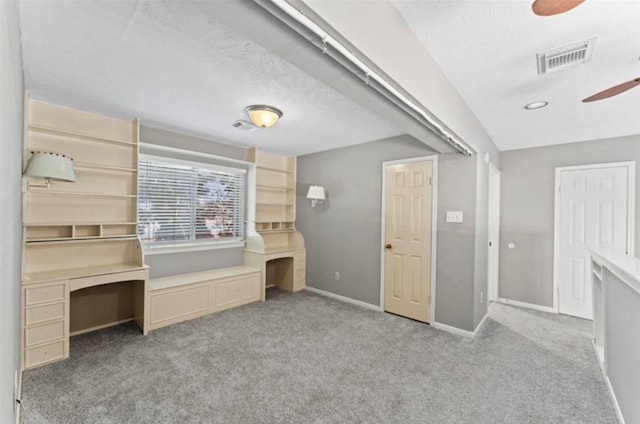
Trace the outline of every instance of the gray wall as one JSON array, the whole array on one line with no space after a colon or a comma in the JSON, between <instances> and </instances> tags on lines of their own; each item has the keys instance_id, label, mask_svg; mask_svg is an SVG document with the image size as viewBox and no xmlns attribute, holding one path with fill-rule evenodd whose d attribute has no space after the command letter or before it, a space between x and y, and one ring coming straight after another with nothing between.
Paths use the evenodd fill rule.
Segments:
<instances>
[{"instance_id":1,"label":"gray wall","mask_svg":"<svg viewBox=\"0 0 640 424\"><path fill-rule=\"evenodd\" d=\"M307 285L375 305L380 305L381 204L382 186L382 161L432 155L433 151L414 139L408 137L382 140L298 157L296 217L296 227L303 235L307 252ZM318 184L326 187L327 199L323 205L312 208L305 196L310 184ZM335 281L334 272L340 272L340 281Z\"/></svg>"},{"instance_id":2,"label":"gray wall","mask_svg":"<svg viewBox=\"0 0 640 424\"><path fill-rule=\"evenodd\" d=\"M13 402L14 373L20 369L20 313L21 297L20 282L21 260L21 213L21 189L23 122L23 104L24 92L18 6L16 1L1 1L0 6L0 154L4 162L0 170L2 176L0 194L1 211L0 220L3 226L1 241L2 249L0 274L2 278L0 285L0 344L0 423L14 423Z\"/></svg>"},{"instance_id":3,"label":"gray wall","mask_svg":"<svg viewBox=\"0 0 640 424\"><path fill-rule=\"evenodd\" d=\"M500 246L500 279L499 296L505 298L548 307L552 307L553 268L554 202L555 172L556 167L627 161L640 161L640 135L626 137L501 152L501 223ZM636 204L636 231L635 242L636 248L640 248L640 205ZM640 169L636 170L636 199L640 199ZM516 249L508 249L507 246L511 241L516 245Z\"/></svg>"},{"instance_id":4,"label":"gray wall","mask_svg":"<svg viewBox=\"0 0 640 424\"><path fill-rule=\"evenodd\" d=\"M640 349L640 333L638 329L640 325L640 295L607 268L603 268L604 310L606 370L621 411L626 423L640 423L640 404L638 400L640 385L640 367L639 363ZM627 282L633 284L631 280Z\"/></svg>"},{"instance_id":5,"label":"gray wall","mask_svg":"<svg viewBox=\"0 0 640 424\"><path fill-rule=\"evenodd\" d=\"M195 272L243 264L243 248L233 248L231 249L220 249L178 253L145 255L145 263L150 266L150 276L154 278L191 272ZM146 143L178 148L191 151L244 160L246 159L246 150L242 148L165 130L148 127L141 126L140 138L141 142ZM177 154L172 156L180 158Z\"/></svg>"},{"instance_id":6,"label":"gray wall","mask_svg":"<svg viewBox=\"0 0 640 424\"><path fill-rule=\"evenodd\" d=\"M465 157L459 154L439 155L438 172L438 210L436 284L436 321L448 325L470 331L474 330L475 253L476 223L476 191L477 157ZM446 210L453 211L462 211L464 219L462 224L445 223Z\"/></svg>"},{"instance_id":7,"label":"gray wall","mask_svg":"<svg viewBox=\"0 0 640 424\"><path fill-rule=\"evenodd\" d=\"M380 305L381 194L382 186L382 162L435 154L423 144L409 137L397 137L339 149L298 157L296 225L303 235L307 249L307 285L374 305ZM474 330L475 247L477 156L468 158L458 154L438 156L438 214L436 284L436 321L467 330ZM305 195L310 184L320 184L326 188L328 200L321 206L312 209ZM446 224L444 220L445 210L463 210L465 219L463 224ZM335 281L334 272L340 272L341 280Z\"/></svg>"}]
</instances>

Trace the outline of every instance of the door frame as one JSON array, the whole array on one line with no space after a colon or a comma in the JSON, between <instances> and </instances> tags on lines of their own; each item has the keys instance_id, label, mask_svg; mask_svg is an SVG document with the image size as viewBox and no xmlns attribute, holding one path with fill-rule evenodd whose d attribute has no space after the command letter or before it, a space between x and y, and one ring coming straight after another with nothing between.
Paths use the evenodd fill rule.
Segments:
<instances>
[{"instance_id":1,"label":"door frame","mask_svg":"<svg viewBox=\"0 0 640 424\"><path fill-rule=\"evenodd\" d=\"M599 163L586 165L555 167L554 202L554 225L553 270L553 312L559 313L559 242L560 220L560 197L561 173L569 171L623 167L627 167L627 194L628 198L627 211L627 251L630 256L635 256L635 184L636 180L635 175L635 161L626 161L622 162Z\"/></svg>"},{"instance_id":2,"label":"door frame","mask_svg":"<svg viewBox=\"0 0 640 424\"><path fill-rule=\"evenodd\" d=\"M494 253L488 253L488 273L487 302L495 302L499 300L499 268L500 246L500 227L501 181L501 172L495 165L489 163L489 215L488 220L489 242L495 242L494 249L489 251ZM491 229L495 219L497 222L497 240L491 240ZM490 214L493 211L495 215Z\"/></svg>"},{"instance_id":3,"label":"door frame","mask_svg":"<svg viewBox=\"0 0 640 424\"><path fill-rule=\"evenodd\" d=\"M385 253L384 242L386 230L386 190L387 186L386 175L386 166L410 163L432 161L432 202L431 261L430 310L429 324L433 324L435 320L436 280L437 236L437 224L438 216L437 212L438 184L438 155L425 156L382 162L381 223L380 266L380 310L384 312L385 272Z\"/></svg>"}]
</instances>

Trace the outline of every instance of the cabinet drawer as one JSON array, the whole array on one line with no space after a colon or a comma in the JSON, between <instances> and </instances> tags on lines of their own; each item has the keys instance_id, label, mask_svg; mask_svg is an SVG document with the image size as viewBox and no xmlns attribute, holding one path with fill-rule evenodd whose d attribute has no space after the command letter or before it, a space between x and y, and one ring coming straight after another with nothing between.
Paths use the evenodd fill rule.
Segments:
<instances>
[{"instance_id":1,"label":"cabinet drawer","mask_svg":"<svg viewBox=\"0 0 640 424\"><path fill-rule=\"evenodd\" d=\"M256 273L236 278L226 280L215 283L214 307L217 312L229 308L254 301L259 300L260 296L260 274Z\"/></svg>"},{"instance_id":2,"label":"cabinet drawer","mask_svg":"<svg viewBox=\"0 0 640 424\"><path fill-rule=\"evenodd\" d=\"M25 314L25 324L30 325L42 322L59 319L64 319L65 315L65 303L62 302L48 305L27 307Z\"/></svg>"},{"instance_id":3,"label":"cabinet drawer","mask_svg":"<svg viewBox=\"0 0 640 424\"><path fill-rule=\"evenodd\" d=\"M26 349L25 354L25 367L29 368L33 367L64 358L64 341L62 340L57 342L37 347Z\"/></svg>"},{"instance_id":4,"label":"cabinet drawer","mask_svg":"<svg viewBox=\"0 0 640 424\"><path fill-rule=\"evenodd\" d=\"M64 327L64 320L37 326L30 327L25 329L25 346L30 346L41 343L55 340L63 338L65 334Z\"/></svg>"},{"instance_id":5,"label":"cabinet drawer","mask_svg":"<svg viewBox=\"0 0 640 424\"><path fill-rule=\"evenodd\" d=\"M59 300L65 300L65 283L59 283L61 284L49 285L44 287L28 288L25 289L25 304L28 305Z\"/></svg>"}]
</instances>

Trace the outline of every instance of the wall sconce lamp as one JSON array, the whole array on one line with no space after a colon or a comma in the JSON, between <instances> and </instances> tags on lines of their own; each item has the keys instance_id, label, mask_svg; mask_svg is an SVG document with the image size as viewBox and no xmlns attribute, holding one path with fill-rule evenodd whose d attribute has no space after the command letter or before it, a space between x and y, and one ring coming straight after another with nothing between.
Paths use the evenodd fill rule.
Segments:
<instances>
[{"instance_id":1,"label":"wall sconce lamp","mask_svg":"<svg viewBox=\"0 0 640 424\"><path fill-rule=\"evenodd\" d=\"M52 179L57 180L71 182L75 182L75 175L73 169L72 159L68 156L52 152L38 151L31 151L32 155L23 174L25 177L45 178L47 182L43 185L29 184L26 187L33 187L50 188Z\"/></svg>"},{"instance_id":2,"label":"wall sconce lamp","mask_svg":"<svg viewBox=\"0 0 640 424\"><path fill-rule=\"evenodd\" d=\"M307 198L311 200L311 207L315 207L318 205L323 203L325 199L325 191L323 186L311 185L307 193Z\"/></svg>"},{"instance_id":3,"label":"wall sconce lamp","mask_svg":"<svg viewBox=\"0 0 640 424\"><path fill-rule=\"evenodd\" d=\"M249 118L252 123L258 127L263 128L268 128L274 126L283 115L282 111L272 106L264 105L252 105L245 108L245 112Z\"/></svg>"}]
</instances>

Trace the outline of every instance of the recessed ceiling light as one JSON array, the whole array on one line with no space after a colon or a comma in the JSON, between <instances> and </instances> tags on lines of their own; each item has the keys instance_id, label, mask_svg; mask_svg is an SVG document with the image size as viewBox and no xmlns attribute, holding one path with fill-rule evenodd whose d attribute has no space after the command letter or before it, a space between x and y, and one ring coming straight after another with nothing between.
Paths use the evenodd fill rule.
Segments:
<instances>
[{"instance_id":1,"label":"recessed ceiling light","mask_svg":"<svg viewBox=\"0 0 640 424\"><path fill-rule=\"evenodd\" d=\"M545 101L537 101L528 104L523 107L528 110L532 110L542 108L547 106L549 102Z\"/></svg>"}]
</instances>

